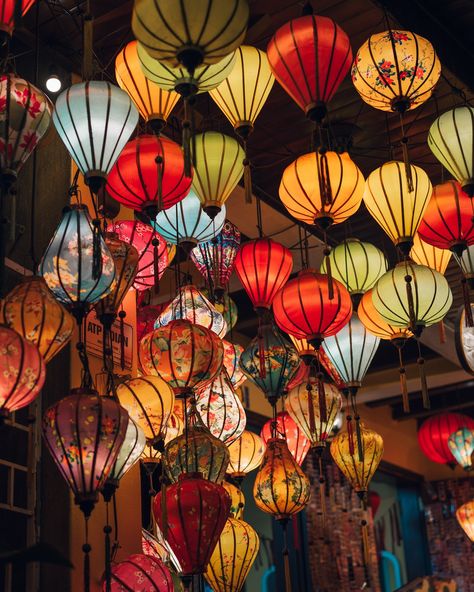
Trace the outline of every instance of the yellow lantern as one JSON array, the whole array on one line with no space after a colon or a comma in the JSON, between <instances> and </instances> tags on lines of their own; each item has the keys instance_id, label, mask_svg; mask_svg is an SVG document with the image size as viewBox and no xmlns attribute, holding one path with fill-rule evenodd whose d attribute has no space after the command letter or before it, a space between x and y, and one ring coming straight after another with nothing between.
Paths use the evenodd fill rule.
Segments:
<instances>
[{"instance_id":1,"label":"yellow lantern","mask_svg":"<svg viewBox=\"0 0 474 592\"><path fill-rule=\"evenodd\" d=\"M328 151L322 154L315 152L308 153L299 157L285 169L280 183L279 194L281 201L291 215L298 220L310 224L318 223L324 228L343 222L359 209L364 191L364 179L362 173L352 160L347 152L340 154L336 152Z\"/></svg>"},{"instance_id":2,"label":"yellow lantern","mask_svg":"<svg viewBox=\"0 0 474 592\"><path fill-rule=\"evenodd\" d=\"M452 255L452 251L445 249L441 249L431 245L422 240L417 233L414 237L413 244L410 253L410 257L415 263L429 267L444 275Z\"/></svg>"},{"instance_id":3,"label":"yellow lantern","mask_svg":"<svg viewBox=\"0 0 474 592\"><path fill-rule=\"evenodd\" d=\"M177 249L175 244L166 242L166 246L168 254L168 267L172 263L176 254Z\"/></svg>"},{"instance_id":4,"label":"yellow lantern","mask_svg":"<svg viewBox=\"0 0 474 592\"><path fill-rule=\"evenodd\" d=\"M305 338L299 339L295 337L290 335L291 340L296 349L300 359L304 361L306 359L309 363L314 358L318 358L318 354L315 348Z\"/></svg>"},{"instance_id":5,"label":"yellow lantern","mask_svg":"<svg viewBox=\"0 0 474 592\"><path fill-rule=\"evenodd\" d=\"M357 91L365 102L377 109L402 113L417 107L429 99L441 74L441 66L432 44L424 38L410 31L390 30L371 35L357 52L352 69L352 81Z\"/></svg>"},{"instance_id":6,"label":"yellow lantern","mask_svg":"<svg viewBox=\"0 0 474 592\"><path fill-rule=\"evenodd\" d=\"M470 540L470 541L474 542L474 499L464 504L457 509L456 513L456 517L460 525Z\"/></svg>"},{"instance_id":7,"label":"yellow lantern","mask_svg":"<svg viewBox=\"0 0 474 592\"><path fill-rule=\"evenodd\" d=\"M35 344L46 362L50 361L71 339L75 324L72 316L54 297L42 277L33 276L25 279L12 290L6 296L0 303L0 323L8 326L13 329L28 341Z\"/></svg>"},{"instance_id":8,"label":"yellow lantern","mask_svg":"<svg viewBox=\"0 0 474 592\"><path fill-rule=\"evenodd\" d=\"M237 487L232 483L228 481L224 481L222 485L229 495L231 499L231 504L230 513L231 517L240 520L243 518L243 514L245 506L245 498L243 493L240 488Z\"/></svg>"},{"instance_id":9,"label":"yellow lantern","mask_svg":"<svg viewBox=\"0 0 474 592\"><path fill-rule=\"evenodd\" d=\"M247 576L257 556L260 544L259 537L255 530L246 522L230 517L227 521L217 544L211 556L205 575L206 579L214 592L241 592Z\"/></svg>"},{"instance_id":10,"label":"yellow lantern","mask_svg":"<svg viewBox=\"0 0 474 592\"><path fill-rule=\"evenodd\" d=\"M117 83L131 98L145 122L150 124L151 128L156 132L160 131L165 125L170 114L180 97L176 92L164 90L146 77L142 71L137 50L137 41L131 41L119 53L115 61L115 74Z\"/></svg>"},{"instance_id":11,"label":"yellow lantern","mask_svg":"<svg viewBox=\"0 0 474 592\"><path fill-rule=\"evenodd\" d=\"M411 191L407 178L405 162L390 161L373 171L367 178L363 199L369 212L404 255L408 255L413 243L413 239L420 224L432 194L432 185L425 171L419 167L409 164L413 186Z\"/></svg>"},{"instance_id":12,"label":"yellow lantern","mask_svg":"<svg viewBox=\"0 0 474 592\"><path fill-rule=\"evenodd\" d=\"M230 457L229 464L226 472L233 478L240 482L249 473L259 467L263 457L265 446L262 439L255 433L245 430L239 438L228 446Z\"/></svg>"},{"instance_id":13,"label":"yellow lantern","mask_svg":"<svg viewBox=\"0 0 474 592\"><path fill-rule=\"evenodd\" d=\"M147 443L140 457L141 461L146 464L151 464L160 463L162 459L162 451L169 442L183 433L184 427L184 422L179 416L173 412L169 418L166 426L162 429L163 443L161 444L155 442L155 444Z\"/></svg>"}]
</instances>

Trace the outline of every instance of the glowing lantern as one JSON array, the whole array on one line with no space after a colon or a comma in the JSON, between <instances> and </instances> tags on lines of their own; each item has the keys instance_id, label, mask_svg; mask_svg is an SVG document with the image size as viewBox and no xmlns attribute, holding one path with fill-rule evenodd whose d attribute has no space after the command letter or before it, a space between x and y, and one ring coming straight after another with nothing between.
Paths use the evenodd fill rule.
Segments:
<instances>
[{"instance_id":1,"label":"glowing lantern","mask_svg":"<svg viewBox=\"0 0 474 592\"><path fill-rule=\"evenodd\" d=\"M268 44L267 53L270 66L277 81L305 113L308 118L314 121L321 121L326 113L326 105L332 97L349 70L352 60L352 52L349 37L332 19L326 17L307 15L288 22L278 29Z\"/></svg>"},{"instance_id":2,"label":"glowing lantern","mask_svg":"<svg viewBox=\"0 0 474 592\"><path fill-rule=\"evenodd\" d=\"M422 451L429 460L441 464L447 464L450 466L455 466L454 457L450 449L448 442L449 437L457 431L465 428L470 430L474 430L474 420L468 416L458 413L446 413L432 416L422 423L418 431L418 442Z\"/></svg>"},{"instance_id":3,"label":"glowing lantern","mask_svg":"<svg viewBox=\"0 0 474 592\"><path fill-rule=\"evenodd\" d=\"M15 13L18 3L16 0L2 0L0 3L0 30L3 36L7 38L11 36L14 30L15 18ZM23 17L33 5L36 0L20 0L19 8Z\"/></svg>"},{"instance_id":4,"label":"glowing lantern","mask_svg":"<svg viewBox=\"0 0 474 592\"><path fill-rule=\"evenodd\" d=\"M28 341L36 345L45 362L49 362L70 340L74 327L74 319L67 311L52 295L43 278L35 276L26 278L11 291L6 296L0 303L0 322L13 329Z\"/></svg>"},{"instance_id":5,"label":"glowing lantern","mask_svg":"<svg viewBox=\"0 0 474 592\"><path fill-rule=\"evenodd\" d=\"M0 325L0 373L2 377L0 385L0 421L10 413L29 405L36 397L42 389L45 378L45 364L37 346L25 339L13 329Z\"/></svg>"},{"instance_id":6,"label":"glowing lantern","mask_svg":"<svg viewBox=\"0 0 474 592\"><path fill-rule=\"evenodd\" d=\"M136 590L140 587L146 586L146 590L150 592L173 592L175 589L170 571L162 561L149 555L139 554L130 555L126 560L113 565L111 569L112 579L111 588L111 592L120 592L128 590ZM106 592L106 584L104 583L102 592Z\"/></svg>"},{"instance_id":7,"label":"glowing lantern","mask_svg":"<svg viewBox=\"0 0 474 592\"><path fill-rule=\"evenodd\" d=\"M471 471L473 467L472 462L472 454L474 451L474 431L467 428L461 428L449 436L448 441L448 445L451 452L458 463L466 471Z\"/></svg>"},{"instance_id":8,"label":"glowing lantern","mask_svg":"<svg viewBox=\"0 0 474 592\"><path fill-rule=\"evenodd\" d=\"M108 477L104 487L104 497L108 502L107 493L110 493L110 498L114 491L118 486L120 480L134 465L140 458L146 444L146 440L144 432L140 426L134 422L130 415L124 440L114 465Z\"/></svg>"},{"instance_id":9,"label":"glowing lantern","mask_svg":"<svg viewBox=\"0 0 474 592\"><path fill-rule=\"evenodd\" d=\"M311 446L311 442L293 419L287 411L277 413L276 420L271 419L266 422L263 427L260 435L266 446L270 439L275 437L285 440L289 449L297 464L301 466Z\"/></svg>"},{"instance_id":10,"label":"glowing lantern","mask_svg":"<svg viewBox=\"0 0 474 592\"><path fill-rule=\"evenodd\" d=\"M107 176L138 123L138 112L126 92L106 81L90 81L74 84L60 94L56 101L53 117L53 122L60 137L93 192L96 193L104 183Z\"/></svg>"},{"instance_id":11,"label":"glowing lantern","mask_svg":"<svg viewBox=\"0 0 474 592\"><path fill-rule=\"evenodd\" d=\"M230 517L234 518L238 520L243 520L243 513L245 506L245 498L243 493L240 488L237 487L233 484L228 481L224 481L222 485L229 495L231 499Z\"/></svg>"},{"instance_id":12,"label":"glowing lantern","mask_svg":"<svg viewBox=\"0 0 474 592\"><path fill-rule=\"evenodd\" d=\"M139 349L139 358L141 366L147 374L158 375L170 385L177 396L185 396L191 392L197 387L202 388L211 382L221 372L223 361L223 346L221 341L215 333L202 326L192 324L189 320L179 319L171 322L167 325L148 334L142 339Z\"/></svg>"},{"instance_id":13,"label":"glowing lantern","mask_svg":"<svg viewBox=\"0 0 474 592\"><path fill-rule=\"evenodd\" d=\"M444 275L451 258L451 252L431 245L423 241L418 233L414 237L413 245L410 252L410 257L415 263L429 267Z\"/></svg>"},{"instance_id":14,"label":"glowing lantern","mask_svg":"<svg viewBox=\"0 0 474 592\"><path fill-rule=\"evenodd\" d=\"M207 581L215 592L241 592L247 576L257 556L260 544L259 537L255 530L246 522L229 517L225 525L216 547L211 555L205 576Z\"/></svg>"},{"instance_id":15,"label":"glowing lantern","mask_svg":"<svg viewBox=\"0 0 474 592\"><path fill-rule=\"evenodd\" d=\"M144 555L151 556L162 561L166 564L168 564L170 560L170 553L159 527L158 529L155 524L154 535L144 528L142 528L142 551Z\"/></svg>"},{"instance_id":16,"label":"glowing lantern","mask_svg":"<svg viewBox=\"0 0 474 592\"><path fill-rule=\"evenodd\" d=\"M352 82L363 100L373 107L385 111L396 111L401 113L417 107L429 99L441 74L441 65L432 45L428 40L410 31L391 30L371 35L358 51L352 69Z\"/></svg>"},{"instance_id":17,"label":"glowing lantern","mask_svg":"<svg viewBox=\"0 0 474 592\"><path fill-rule=\"evenodd\" d=\"M455 255L456 260L462 271L463 275L471 289L474 287L474 245L466 249L460 258Z\"/></svg>"},{"instance_id":18,"label":"glowing lantern","mask_svg":"<svg viewBox=\"0 0 474 592\"><path fill-rule=\"evenodd\" d=\"M265 450L265 446L261 438L255 433L245 430L238 440L229 445L229 450L230 458L227 472L233 478L237 480L241 480L249 473L259 467Z\"/></svg>"},{"instance_id":19,"label":"glowing lantern","mask_svg":"<svg viewBox=\"0 0 474 592\"><path fill-rule=\"evenodd\" d=\"M246 377L240 368L239 361L244 348L238 344L235 344L225 340L222 340L224 351L223 367L224 367L235 390L238 388L246 381Z\"/></svg>"},{"instance_id":20,"label":"glowing lantern","mask_svg":"<svg viewBox=\"0 0 474 592\"><path fill-rule=\"evenodd\" d=\"M388 340L395 342L398 340L404 341L412 336L412 334L407 327L401 327L390 325L378 312L374 305L372 296L373 288L365 293L360 302L357 311L359 319L368 331L381 339Z\"/></svg>"},{"instance_id":21,"label":"glowing lantern","mask_svg":"<svg viewBox=\"0 0 474 592\"><path fill-rule=\"evenodd\" d=\"M177 93L163 90L157 84L146 78L141 68L137 50L138 41L131 41L120 51L115 61L115 74L118 86L128 94L131 98L145 122L149 124L153 131L158 132L164 127L170 114L180 97Z\"/></svg>"},{"instance_id":22,"label":"glowing lantern","mask_svg":"<svg viewBox=\"0 0 474 592\"><path fill-rule=\"evenodd\" d=\"M456 517L460 525L472 543L474 540L474 500L464 504L457 509L456 513Z\"/></svg>"},{"instance_id":23,"label":"glowing lantern","mask_svg":"<svg viewBox=\"0 0 474 592\"><path fill-rule=\"evenodd\" d=\"M460 184L469 197L474 197L474 108L468 105L463 105L446 112L437 118L430 127L428 138L428 145L435 156Z\"/></svg>"},{"instance_id":24,"label":"glowing lantern","mask_svg":"<svg viewBox=\"0 0 474 592\"><path fill-rule=\"evenodd\" d=\"M367 178L363 199L368 211L385 232L404 254L408 255L413 243L413 238L417 231L428 205L432 192L432 186L428 176L423 169L409 164L414 187L410 190L407 179L405 163L396 161L390 161L373 171Z\"/></svg>"},{"instance_id":25,"label":"glowing lantern","mask_svg":"<svg viewBox=\"0 0 474 592\"><path fill-rule=\"evenodd\" d=\"M229 295L228 293L225 293L220 301L218 301L216 295L214 295L215 300L214 305L217 311L222 314L227 324L228 332L236 325L238 318L238 311L237 306L234 301ZM207 290L203 290L203 293L211 300L211 296Z\"/></svg>"}]
</instances>

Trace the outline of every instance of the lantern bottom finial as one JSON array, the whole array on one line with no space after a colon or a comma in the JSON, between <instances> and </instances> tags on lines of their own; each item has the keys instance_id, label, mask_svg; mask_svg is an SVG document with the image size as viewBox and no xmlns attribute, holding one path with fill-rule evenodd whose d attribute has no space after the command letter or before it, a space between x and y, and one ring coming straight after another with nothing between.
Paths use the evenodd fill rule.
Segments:
<instances>
[{"instance_id":1,"label":"lantern bottom finial","mask_svg":"<svg viewBox=\"0 0 474 592\"><path fill-rule=\"evenodd\" d=\"M179 61L188 71L191 76L193 76L195 70L203 61L204 55L202 49L197 46L191 45L184 45L177 53L177 57Z\"/></svg>"},{"instance_id":2,"label":"lantern bottom finial","mask_svg":"<svg viewBox=\"0 0 474 592\"><path fill-rule=\"evenodd\" d=\"M86 183L94 194L97 195L100 190L105 183L105 178L103 174L99 171L91 171L85 175L85 181Z\"/></svg>"},{"instance_id":3,"label":"lantern bottom finial","mask_svg":"<svg viewBox=\"0 0 474 592\"><path fill-rule=\"evenodd\" d=\"M203 211L208 215L211 220L214 220L216 216L220 213L221 209L222 208L218 205L210 204L205 204L203 207Z\"/></svg>"},{"instance_id":4,"label":"lantern bottom finial","mask_svg":"<svg viewBox=\"0 0 474 592\"><path fill-rule=\"evenodd\" d=\"M308 119L318 124L320 124L326 115L327 109L325 103L321 101L317 101L317 102L310 104L306 110L305 114Z\"/></svg>"},{"instance_id":5,"label":"lantern bottom finial","mask_svg":"<svg viewBox=\"0 0 474 592\"><path fill-rule=\"evenodd\" d=\"M397 242L396 245L403 256L404 258L408 258L408 257L413 246L413 239L410 237L402 237L404 238L400 238Z\"/></svg>"},{"instance_id":6,"label":"lantern bottom finial","mask_svg":"<svg viewBox=\"0 0 474 592\"><path fill-rule=\"evenodd\" d=\"M462 186L462 188L467 195L471 198L474 198L474 179L468 179Z\"/></svg>"}]
</instances>

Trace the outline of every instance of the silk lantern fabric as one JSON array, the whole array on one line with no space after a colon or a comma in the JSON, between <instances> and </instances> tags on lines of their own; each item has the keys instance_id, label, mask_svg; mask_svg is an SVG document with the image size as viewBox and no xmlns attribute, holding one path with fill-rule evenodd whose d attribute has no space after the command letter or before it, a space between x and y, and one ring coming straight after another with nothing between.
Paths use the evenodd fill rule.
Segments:
<instances>
[{"instance_id":1,"label":"silk lantern fabric","mask_svg":"<svg viewBox=\"0 0 474 592\"><path fill-rule=\"evenodd\" d=\"M277 413L276 420L270 419L264 424L260 435L266 446L271 438L275 437L285 440L291 453L298 465L302 465L311 446L311 443L300 428L287 411Z\"/></svg>"},{"instance_id":2,"label":"silk lantern fabric","mask_svg":"<svg viewBox=\"0 0 474 592\"><path fill-rule=\"evenodd\" d=\"M133 554L123 561L112 565L111 572L111 592L121 592L141 589L148 592L173 592L175 588L170 571L160 559L144 554ZM106 582L103 585L103 592L106 592Z\"/></svg>"},{"instance_id":3,"label":"silk lantern fabric","mask_svg":"<svg viewBox=\"0 0 474 592\"><path fill-rule=\"evenodd\" d=\"M11 36L14 29L14 19L17 0L3 0L0 3L0 30ZM36 0L21 0L20 4L21 14L23 17L33 5Z\"/></svg>"},{"instance_id":4,"label":"silk lantern fabric","mask_svg":"<svg viewBox=\"0 0 474 592\"><path fill-rule=\"evenodd\" d=\"M464 414L458 413L446 413L444 414L438 414L428 418L421 425L418 431L418 442L422 451L429 460L441 464L445 464L452 465L455 461L454 457L449 447L448 442L450 435L461 429L466 428L472 430L474 429L474 420Z\"/></svg>"}]
</instances>

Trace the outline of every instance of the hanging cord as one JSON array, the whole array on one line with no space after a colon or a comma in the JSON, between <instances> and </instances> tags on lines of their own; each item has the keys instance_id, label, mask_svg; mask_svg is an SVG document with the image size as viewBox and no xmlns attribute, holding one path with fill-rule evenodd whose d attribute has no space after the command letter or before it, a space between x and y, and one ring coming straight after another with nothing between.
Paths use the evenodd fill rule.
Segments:
<instances>
[{"instance_id":1,"label":"hanging cord","mask_svg":"<svg viewBox=\"0 0 474 592\"><path fill-rule=\"evenodd\" d=\"M283 537L283 549L282 551L284 563L285 583L285 592L292 592L291 576L291 572L289 558L288 539L287 534L287 530L288 518L279 520L282 527Z\"/></svg>"},{"instance_id":2,"label":"hanging cord","mask_svg":"<svg viewBox=\"0 0 474 592\"><path fill-rule=\"evenodd\" d=\"M248 205L252 203L252 187L251 168L251 164L248 155L247 139L243 141L245 156L243 161L244 169L244 183L245 201Z\"/></svg>"},{"instance_id":3,"label":"hanging cord","mask_svg":"<svg viewBox=\"0 0 474 592\"><path fill-rule=\"evenodd\" d=\"M352 457L355 453L354 437L353 420L349 398L349 393L348 389L343 389L343 393L346 398L346 406L347 410L346 417L346 427L348 435L349 453Z\"/></svg>"},{"instance_id":4,"label":"hanging cord","mask_svg":"<svg viewBox=\"0 0 474 592\"><path fill-rule=\"evenodd\" d=\"M422 395L423 407L425 409L430 409L431 407L428 389L427 381L425 364L425 360L422 355L420 341L418 337L416 337L417 344L418 348L418 355L417 362L419 369L420 378Z\"/></svg>"},{"instance_id":5,"label":"hanging cord","mask_svg":"<svg viewBox=\"0 0 474 592\"><path fill-rule=\"evenodd\" d=\"M408 138L405 134L404 125L404 120L403 113L400 113L400 123L402 136L401 141L402 151L405 170L407 182L407 188L410 193L414 191L412 172L412 169L409 157L408 146Z\"/></svg>"},{"instance_id":6,"label":"hanging cord","mask_svg":"<svg viewBox=\"0 0 474 592\"><path fill-rule=\"evenodd\" d=\"M159 273L159 251L158 253L159 240L155 235L151 242L153 249L153 265L154 287L154 293L159 294L160 289L159 280L160 282Z\"/></svg>"},{"instance_id":7,"label":"hanging cord","mask_svg":"<svg viewBox=\"0 0 474 592\"><path fill-rule=\"evenodd\" d=\"M266 366L266 350L264 336L262 315L261 312L258 316L258 329L257 334L258 348L259 372L260 378L265 379L267 375Z\"/></svg>"},{"instance_id":8,"label":"hanging cord","mask_svg":"<svg viewBox=\"0 0 474 592\"><path fill-rule=\"evenodd\" d=\"M161 212L163 209L163 181L164 161L163 156L160 154L155 158L155 162L157 166L157 200L158 212Z\"/></svg>"},{"instance_id":9,"label":"hanging cord","mask_svg":"<svg viewBox=\"0 0 474 592\"><path fill-rule=\"evenodd\" d=\"M370 561L370 549L368 525L367 492L359 492L359 496L361 500L362 512L362 516L360 524L361 525L362 553L364 573L365 579L364 588L370 587L370 573L369 569Z\"/></svg>"},{"instance_id":10,"label":"hanging cord","mask_svg":"<svg viewBox=\"0 0 474 592\"><path fill-rule=\"evenodd\" d=\"M257 227L259 235L259 239L260 238L264 237L262 216L261 203L260 197L257 194L256 198L256 202L257 222Z\"/></svg>"},{"instance_id":11,"label":"hanging cord","mask_svg":"<svg viewBox=\"0 0 474 592\"><path fill-rule=\"evenodd\" d=\"M124 320L126 316L126 313L122 306L122 309L118 312L120 327L120 366L122 371L125 370L125 325Z\"/></svg>"},{"instance_id":12,"label":"hanging cord","mask_svg":"<svg viewBox=\"0 0 474 592\"><path fill-rule=\"evenodd\" d=\"M112 531L112 529L109 523L109 502L106 502L106 523L103 530L105 537L105 592L111 592L111 540L110 536Z\"/></svg>"},{"instance_id":13,"label":"hanging cord","mask_svg":"<svg viewBox=\"0 0 474 592\"><path fill-rule=\"evenodd\" d=\"M461 282L465 315L464 314L465 322L465 327L473 327L474 325L472 310L470 299L469 289L466 277L462 277Z\"/></svg>"},{"instance_id":14,"label":"hanging cord","mask_svg":"<svg viewBox=\"0 0 474 592\"><path fill-rule=\"evenodd\" d=\"M111 560L113 561L115 558L117 553L120 548L119 539L119 525L117 507L116 492L114 491L112 499L113 508L114 530L114 541L112 547Z\"/></svg>"},{"instance_id":15,"label":"hanging cord","mask_svg":"<svg viewBox=\"0 0 474 592\"><path fill-rule=\"evenodd\" d=\"M84 592L90 592L90 558L91 546L88 539L88 517L85 517L85 541L82 547L82 550L84 555L83 566L83 576Z\"/></svg>"},{"instance_id":16,"label":"hanging cord","mask_svg":"<svg viewBox=\"0 0 474 592\"><path fill-rule=\"evenodd\" d=\"M401 390L402 396L403 410L406 414L410 412L410 406L408 389L407 384L406 371L403 360L402 350L403 344L397 344L394 346L398 349L399 363L399 373Z\"/></svg>"},{"instance_id":17,"label":"hanging cord","mask_svg":"<svg viewBox=\"0 0 474 592\"><path fill-rule=\"evenodd\" d=\"M360 420L360 416L357 409L356 394L357 391L351 389L349 390L350 398L350 403L355 422L355 427L357 446L357 450L358 458L359 462L363 463L364 459L363 452L363 446L361 429Z\"/></svg>"},{"instance_id":18,"label":"hanging cord","mask_svg":"<svg viewBox=\"0 0 474 592\"><path fill-rule=\"evenodd\" d=\"M82 366L82 376L81 387L87 389L91 389L93 384L92 376L90 370L89 362L87 353L83 339L83 320L79 325L79 339L76 345L76 347Z\"/></svg>"},{"instance_id":19,"label":"hanging cord","mask_svg":"<svg viewBox=\"0 0 474 592\"><path fill-rule=\"evenodd\" d=\"M330 256L331 252L331 248L328 244L326 231L324 231L324 242L325 244L323 252L325 258L326 266L326 272L328 283L328 296L329 300L334 300L334 288L332 274L331 260Z\"/></svg>"},{"instance_id":20,"label":"hanging cord","mask_svg":"<svg viewBox=\"0 0 474 592\"><path fill-rule=\"evenodd\" d=\"M182 123L182 140L184 163L184 174L187 178L192 176L192 166L191 143L191 131L190 110L189 97L184 97L184 119Z\"/></svg>"},{"instance_id":21,"label":"hanging cord","mask_svg":"<svg viewBox=\"0 0 474 592\"><path fill-rule=\"evenodd\" d=\"M102 247L101 243L102 239L101 234L101 223L99 218L95 218L92 220L93 230L93 256L92 277L96 280L100 278L102 271L103 260L102 253Z\"/></svg>"}]
</instances>

